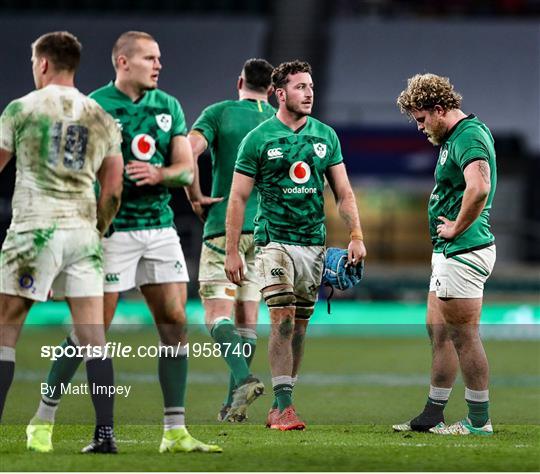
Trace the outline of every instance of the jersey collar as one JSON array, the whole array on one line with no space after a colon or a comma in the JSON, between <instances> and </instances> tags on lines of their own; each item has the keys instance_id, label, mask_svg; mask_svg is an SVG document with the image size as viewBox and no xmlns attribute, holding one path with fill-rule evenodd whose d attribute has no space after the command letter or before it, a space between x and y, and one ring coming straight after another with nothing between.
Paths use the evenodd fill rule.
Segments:
<instances>
[{"instance_id":1,"label":"jersey collar","mask_svg":"<svg viewBox=\"0 0 540 474\"><path fill-rule=\"evenodd\" d=\"M292 129L277 118L277 115L274 115L275 120L279 123L282 128L284 128L290 132L295 134L299 134L301 131L305 129L308 124L310 120L310 116L307 116L307 119L305 123L301 126L295 130Z\"/></svg>"},{"instance_id":2,"label":"jersey collar","mask_svg":"<svg viewBox=\"0 0 540 474\"><path fill-rule=\"evenodd\" d=\"M462 122L476 118L477 117L473 114L469 114L469 115L465 117L460 120L448 131L443 140L443 142L445 142L449 140L451 136L456 130Z\"/></svg>"},{"instance_id":3,"label":"jersey collar","mask_svg":"<svg viewBox=\"0 0 540 474\"><path fill-rule=\"evenodd\" d=\"M143 100L147 95L148 91L147 91L142 95L135 101L134 101L127 95L122 91L115 86L114 81L113 79L109 84L109 85L115 92L117 96L121 99L125 101L129 101L132 105L137 105L143 101Z\"/></svg>"}]
</instances>

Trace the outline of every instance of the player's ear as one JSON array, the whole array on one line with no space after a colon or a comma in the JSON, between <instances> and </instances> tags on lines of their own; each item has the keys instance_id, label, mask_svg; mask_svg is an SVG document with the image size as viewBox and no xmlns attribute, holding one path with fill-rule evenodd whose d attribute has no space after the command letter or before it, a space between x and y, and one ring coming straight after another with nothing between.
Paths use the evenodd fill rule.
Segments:
<instances>
[{"instance_id":1,"label":"player's ear","mask_svg":"<svg viewBox=\"0 0 540 474\"><path fill-rule=\"evenodd\" d=\"M127 69L128 63L127 57L124 55L119 55L116 60L116 69Z\"/></svg>"},{"instance_id":2,"label":"player's ear","mask_svg":"<svg viewBox=\"0 0 540 474\"><path fill-rule=\"evenodd\" d=\"M50 64L47 58L45 57L40 57L39 60L39 71L43 74L47 73L48 69L49 71Z\"/></svg>"},{"instance_id":3,"label":"player's ear","mask_svg":"<svg viewBox=\"0 0 540 474\"><path fill-rule=\"evenodd\" d=\"M286 97L286 94L285 89L281 88L276 88L275 91L276 98L277 98L279 102L284 101L285 101Z\"/></svg>"},{"instance_id":4,"label":"player's ear","mask_svg":"<svg viewBox=\"0 0 540 474\"><path fill-rule=\"evenodd\" d=\"M445 111L442 106L438 105L435 105L433 110L437 113L436 114L440 116L445 114Z\"/></svg>"},{"instance_id":5,"label":"player's ear","mask_svg":"<svg viewBox=\"0 0 540 474\"><path fill-rule=\"evenodd\" d=\"M239 76L238 78L237 85L237 89L240 90L242 89L244 82L244 80L242 76Z\"/></svg>"}]
</instances>

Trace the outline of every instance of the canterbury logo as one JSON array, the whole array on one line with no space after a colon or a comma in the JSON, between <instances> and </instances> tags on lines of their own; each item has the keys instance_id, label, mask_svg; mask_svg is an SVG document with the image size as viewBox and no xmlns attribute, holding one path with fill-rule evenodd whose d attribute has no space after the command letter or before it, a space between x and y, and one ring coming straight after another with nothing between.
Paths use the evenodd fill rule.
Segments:
<instances>
[{"instance_id":1,"label":"canterbury logo","mask_svg":"<svg viewBox=\"0 0 540 474\"><path fill-rule=\"evenodd\" d=\"M119 273L107 273L105 276L105 282L108 283L118 283L119 281Z\"/></svg>"},{"instance_id":2,"label":"canterbury logo","mask_svg":"<svg viewBox=\"0 0 540 474\"><path fill-rule=\"evenodd\" d=\"M269 159L273 159L282 158L283 156L283 152L282 154L281 148L273 148L268 150L267 155Z\"/></svg>"},{"instance_id":3,"label":"canterbury logo","mask_svg":"<svg viewBox=\"0 0 540 474\"><path fill-rule=\"evenodd\" d=\"M272 276L284 276L285 274L285 272L283 268L272 268L270 272Z\"/></svg>"}]
</instances>

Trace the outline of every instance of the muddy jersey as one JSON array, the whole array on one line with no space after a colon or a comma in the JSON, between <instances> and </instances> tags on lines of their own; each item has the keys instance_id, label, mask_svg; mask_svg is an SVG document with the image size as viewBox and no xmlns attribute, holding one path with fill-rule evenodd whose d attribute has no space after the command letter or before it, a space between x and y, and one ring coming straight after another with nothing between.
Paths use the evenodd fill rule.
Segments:
<instances>
[{"instance_id":1,"label":"muddy jersey","mask_svg":"<svg viewBox=\"0 0 540 474\"><path fill-rule=\"evenodd\" d=\"M485 247L493 244L494 238L490 228L489 214L497 184L497 174L494 141L489 129L473 115L469 115L458 123L450 132L448 137L441 146L435 172L435 186L429 199L428 212L430 233L435 253L444 253L447 257ZM460 212L465 186L464 169L475 160L483 160L489 163L491 187L485 206L478 218L473 222L471 226L452 240L441 239L437 234L438 216L442 216L454 221Z\"/></svg>"},{"instance_id":2,"label":"muddy jersey","mask_svg":"<svg viewBox=\"0 0 540 474\"><path fill-rule=\"evenodd\" d=\"M324 208L324 177L329 167L337 165L343 162L340 145L335 131L330 127L311 117L307 117L307 123L295 132L274 116L261 124L246 136L240 146L235 167L235 171L254 178L256 187L259 193L257 214L255 221L255 241L257 245L266 245L269 241L282 243L309 246L324 245L326 236Z\"/></svg>"},{"instance_id":3,"label":"muddy jersey","mask_svg":"<svg viewBox=\"0 0 540 474\"><path fill-rule=\"evenodd\" d=\"M207 141L210 150L212 163L212 197L224 197L223 201L213 204L210 208L205 222L203 238L208 239L219 236L225 235L225 217L232 180L233 173L239 145L246 134L276 113L274 108L266 102L259 100L243 99L245 100L228 100L211 105L204 110L194 124L192 130L201 133ZM242 231L248 233L253 232L257 205L257 195L256 191L251 194L246 206L245 217Z\"/></svg>"},{"instance_id":4,"label":"muddy jersey","mask_svg":"<svg viewBox=\"0 0 540 474\"><path fill-rule=\"evenodd\" d=\"M120 154L121 135L113 119L93 100L80 93L75 87L49 85L10 103L0 117L0 147L16 155L16 181L12 203L13 215L10 229L19 232L47 228L76 228L96 226L96 200L93 186L97 172L105 156Z\"/></svg>"},{"instance_id":5,"label":"muddy jersey","mask_svg":"<svg viewBox=\"0 0 540 474\"><path fill-rule=\"evenodd\" d=\"M95 91L91 95L120 125L122 133L122 153L125 165L132 160L147 162L157 167L169 166L170 144L174 136L187 134L187 130L183 111L177 99L159 90L146 91L139 100L134 102L111 83ZM169 205L171 196L168 188L162 185L152 185L136 186L136 182L124 174L122 200L121 207L113 221L110 231L137 230L169 227L173 226L173 212Z\"/></svg>"}]
</instances>

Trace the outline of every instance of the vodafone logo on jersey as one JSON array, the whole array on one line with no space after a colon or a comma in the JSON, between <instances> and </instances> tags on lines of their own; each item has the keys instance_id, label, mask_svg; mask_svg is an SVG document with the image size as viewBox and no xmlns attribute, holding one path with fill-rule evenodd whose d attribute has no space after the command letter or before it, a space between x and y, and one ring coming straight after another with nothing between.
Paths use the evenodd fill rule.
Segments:
<instances>
[{"instance_id":1,"label":"vodafone logo on jersey","mask_svg":"<svg viewBox=\"0 0 540 474\"><path fill-rule=\"evenodd\" d=\"M311 170L308 164L302 161L297 161L292 164L289 170L289 175L292 181L297 184L303 184L307 182L311 176Z\"/></svg>"},{"instance_id":2,"label":"vodafone logo on jersey","mask_svg":"<svg viewBox=\"0 0 540 474\"><path fill-rule=\"evenodd\" d=\"M137 134L133 139L131 143L131 150L133 154L137 159L141 160L146 161L150 160L155 153L156 148L155 145L155 141L150 135L144 134Z\"/></svg>"}]
</instances>

